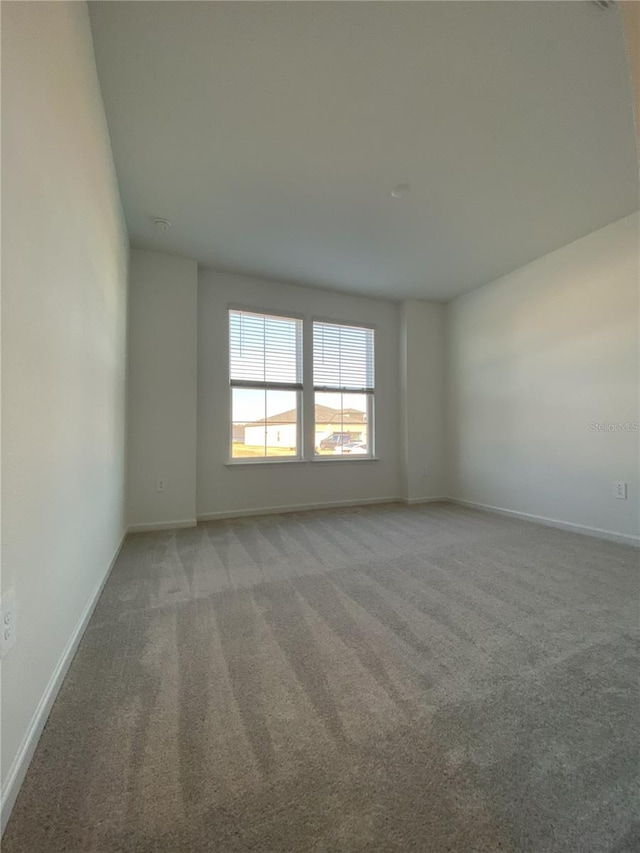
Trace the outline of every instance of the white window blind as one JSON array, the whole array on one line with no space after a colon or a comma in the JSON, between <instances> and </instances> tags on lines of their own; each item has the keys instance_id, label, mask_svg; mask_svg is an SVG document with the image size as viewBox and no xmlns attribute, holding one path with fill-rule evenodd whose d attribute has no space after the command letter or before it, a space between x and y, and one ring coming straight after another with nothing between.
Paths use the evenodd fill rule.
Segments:
<instances>
[{"instance_id":1,"label":"white window blind","mask_svg":"<svg viewBox=\"0 0 640 853\"><path fill-rule=\"evenodd\" d=\"M374 388L374 330L370 328L342 325L318 321L313 322L313 364L314 386L316 390L339 390L347 392L372 392Z\"/></svg>"},{"instance_id":2,"label":"white window blind","mask_svg":"<svg viewBox=\"0 0 640 853\"><path fill-rule=\"evenodd\" d=\"M302 389L302 323L300 319L274 315L261 314L238 310L229 310L230 357L230 385L238 387L277 387L287 389Z\"/></svg>"}]
</instances>

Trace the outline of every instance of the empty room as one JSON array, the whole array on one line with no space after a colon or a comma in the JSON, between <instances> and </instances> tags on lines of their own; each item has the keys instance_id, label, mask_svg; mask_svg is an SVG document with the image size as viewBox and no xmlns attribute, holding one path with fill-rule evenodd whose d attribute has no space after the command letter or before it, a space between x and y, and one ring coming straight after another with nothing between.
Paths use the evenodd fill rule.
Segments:
<instances>
[{"instance_id":1,"label":"empty room","mask_svg":"<svg viewBox=\"0 0 640 853\"><path fill-rule=\"evenodd\" d=\"M0 4L2 185L1 734L2 852L15 853L637 853L640 849L640 502L639 191L640 3L627 1L241 2L6 0Z\"/></svg>"}]
</instances>

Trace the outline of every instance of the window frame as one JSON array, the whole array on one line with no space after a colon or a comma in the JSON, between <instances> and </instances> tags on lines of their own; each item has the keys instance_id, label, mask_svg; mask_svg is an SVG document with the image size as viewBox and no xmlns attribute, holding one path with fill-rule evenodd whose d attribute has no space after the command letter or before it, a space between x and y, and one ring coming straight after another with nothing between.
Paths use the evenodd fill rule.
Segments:
<instances>
[{"instance_id":1,"label":"window frame","mask_svg":"<svg viewBox=\"0 0 640 853\"><path fill-rule=\"evenodd\" d=\"M229 302L226 307L226 328L225 335L228 393L227 402L228 448L225 466L230 467L315 463L324 464L340 463L344 464L378 462L377 452L376 405L376 378L378 374L377 336L378 324L325 316ZM232 404L233 388L242 386L231 384L230 314L231 310L300 321L302 325L300 347L302 387L295 390L298 412L296 438L298 454L291 456L234 458L232 454L233 448L233 408ZM374 389L366 393L369 454L336 454L320 455L315 453L315 388L313 378L313 322L373 330L374 336ZM283 390L278 386L274 386L273 390Z\"/></svg>"},{"instance_id":2,"label":"window frame","mask_svg":"<svg viewBox=\"0 0 640 853\"><path fill-rule=\"evenodd\" d=\"M309 320L311 364L309 369L310 387L312 397L311 408L314 414L313 422L310 427L312 431L312 439L309 445L312 462L321 464L337 462L358 462L377 461L376 450L375 405L377 367L377 348L376 344L377 332L376 324L359 321L340 320L318 315L312 315ZM315 323L319 323L350 328L369 330L373 332L373 368L374 382L372 391L343 391L339 389L333 390L324 386L317 389L314 380L314 339L313 332ZM320 454L316 453L315 430L315 409L317 392L322 393L363 394L366 398L367 440L368 452L364 454L358 454L354 456L350 454ZM303 366L303 378L306 375Z\"/></svg>"},{"instance_id":3,"label":"window frame","mask_svg":"<svg viewBox=\"0 0 640 853\"><path fill-rule=\"evenodd\" d=\"M228 427L228 436L227 465L232 466L276 464L287 464L305 462L304 433L304 355L305 321L304 315L294 312L245 306L233 303L227 305L226 316L226 353L227 359L228 405L227 419ZM286 388L281 385L267 382L253 382L249 380L236 380L234 385L231 375L231 346L230 321L232 312L241 312L300 322L300 337L297 356L300 360L300 387ZM276 391L288 390L296 394L296 455L253 457L233 457L233 392L234 388L245 388L253 390Z\"/></svg>"}]
</instances>

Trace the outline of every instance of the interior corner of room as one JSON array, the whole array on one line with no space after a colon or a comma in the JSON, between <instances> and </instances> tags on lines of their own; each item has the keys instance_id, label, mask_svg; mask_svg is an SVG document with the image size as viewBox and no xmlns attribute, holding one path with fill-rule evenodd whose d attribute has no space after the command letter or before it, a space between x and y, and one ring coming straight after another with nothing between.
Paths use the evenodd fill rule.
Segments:
<instances>
[{"instance_id":1,"label":"interior corner of room","mask_svg":"<svg viewBox=\"0 0 640 853\"><path fill-rule=\"evenodd\" d=\"M640 3L410 4L30 3L2 3L2 608L3 630L1 742L2 826L4 831L63 681L83 638L91 645L92 615L124 544L141 580L126 593L143 599L152 573L168 568L153 608L173 607L212 527L227 520L291 516L298 532L242 527L229 548L265 573L257 540L271 557L290 546L282 578L318 531L304 527L303 511L371 509L349 542L341 518L325 530L332 565L356 553L359 568L378 557L366 546L378 523L389 523L389 542L403 546L395 510L407 512L407 537L420 537L421 518L454 572L485 542L480 572L498 559L487 543L532 539L521 568L549 536L585 534L568 558L559 538L544 553L544 567L585 565L588 544L599 551L603 572L633 561L640 538L639 368L638 45ZM219 719L256 724L233 735L253 774L250 781L226 751L243 791L270 777L286 734L277 720L323 705L304 737L346 737L338 713L291 648L291 636L308 643L318 667L344 653L330 674L332 703L348 705L348 661L364 660L373 673L360 695L384 688L402 710L423 689L417 661L427 647L406 626L416 617L387 568L367 577L354 606L346 579L320 591L309 580L298 583L323 613L297 623L292 604L266 583L260 598L242 599L243 580L220 591L267 643L281 643L268 664L286 679L269 683L257 702L279 699L266 723L237 690ZM267 377L267 337L263 330L261 375L230 371L232 311L255 315L286 339L294 376L280 368L285 357L275 344L276 373ZM540 593L519 606L501 599L498 585L477 593L494 623L513 635L539 617ZM229 625L219 678L253 677L261 646ZM71 815L68 851L136 850L106 824L81 831ZM321 372L314 332L324 325L346 336ZM417 598L416 563L430 546L423 539L397 569ZM103 617L138 641L134 608L122 592L122 613ZM397 732L401 710L386 711L387 696L372 716L374 730ZM151 668L164 639L149 626L138 655ZM175 791L190 756L187 733L168 775ZM413 673L399 688L384 668L396 654ZM234 385L274 403L234 409ZM145 785L122 764L109 777L140 792ZM355 788L361 808L348 827L364 826L371 790ZM130 761L144 763L144 743L130 733ZM175 849L201 849L186 830ZM37 850L52 852L43 818ZM172 628L197 642L177 612ZM552 610L558 578L544 576ZM423 616L442 593L438 575ZM498 849L504 839L488 832L485 850ZM336 805L318 777L327 815ZM12 833L6 853L27 851ZM56 785L42 769L42 797ZM327 849L343 849L325 826ZM132 717L151 699L142 689ZM228 779L219 783L231 799L238 793ZM327 623L336 634L315 646ZM79 663L76 678L98 678ZM507 647L497 638L486 659ZM347 381L347 358L360 359ZM151 761L147 783L162 770ZM560 850L550 844L513 849Z\"/></svg>"}]
</instances>

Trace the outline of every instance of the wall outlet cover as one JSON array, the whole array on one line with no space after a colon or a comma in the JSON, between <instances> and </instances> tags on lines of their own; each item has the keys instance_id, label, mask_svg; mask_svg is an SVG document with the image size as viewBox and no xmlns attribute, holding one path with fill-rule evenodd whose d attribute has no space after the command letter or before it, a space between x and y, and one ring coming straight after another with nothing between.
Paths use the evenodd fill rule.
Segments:
<instances>
[{"instance_id":1,"label":"wall outlet cover","mask_svg":"<svg viewBox=\"0 0 640 853\"><path fill-rule=\"evenodd\" d=\"M613 494L614 498L623 500L627 500L627 482L619 481L614 482Z\"/></svg>"},{"instance_id":2,"label":"wall outlet cover","mask_svg":"<svg viewBox=\"0 0 640 853\"><path fill-rule=\"evenodd\" d=\"M11 588L2 595L0 602L0 651L1 657L5 656L16 642L17 636L17 602L14 588Z\"/></svg>"}]
</instances>

